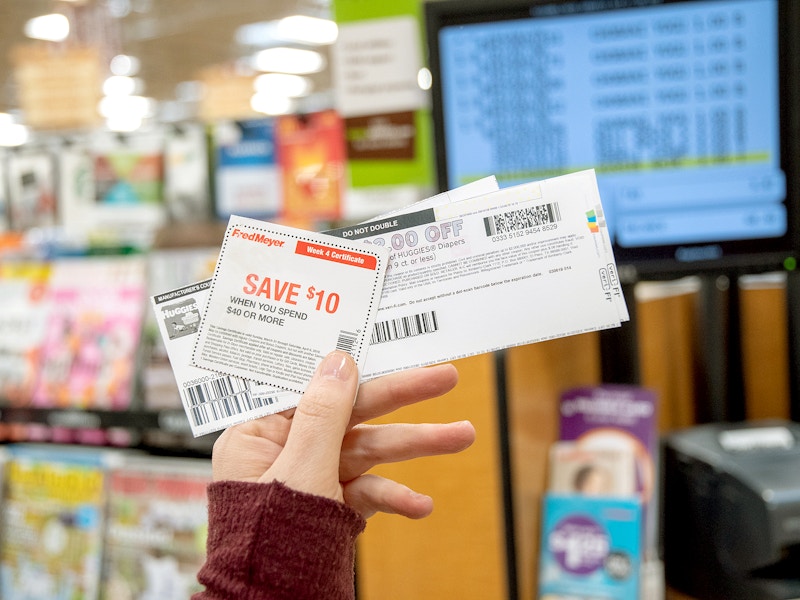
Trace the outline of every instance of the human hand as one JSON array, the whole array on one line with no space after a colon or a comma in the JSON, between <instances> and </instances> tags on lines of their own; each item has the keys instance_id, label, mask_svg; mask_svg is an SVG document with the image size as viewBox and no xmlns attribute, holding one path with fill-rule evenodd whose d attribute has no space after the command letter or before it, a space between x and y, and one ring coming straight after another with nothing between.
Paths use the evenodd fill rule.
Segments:
<instances>
[{"instance_id":1,"label":"human hand","mask_svg":"<svg viewBox=\"0 0 800 600\"><path fill-rule=\"evenodd\" d=\"M460 451L474 442L475 430L467 421L444 424L365 424L369 420L390 413L403 406L439 396L451 390L457 382L457 370L448 364L391 374L365 383L359 389L357 366L349 354L335 350L323 360L296 409L264 417L228 428L215 442L212 461L214 479L260 482L280 481L293 489L345 502L366 518L377 512L397 513L412 518L423 518L433 510L432 498L415 492L397 482L367 473L374 465Z\"/></svg>"}]
</instances>

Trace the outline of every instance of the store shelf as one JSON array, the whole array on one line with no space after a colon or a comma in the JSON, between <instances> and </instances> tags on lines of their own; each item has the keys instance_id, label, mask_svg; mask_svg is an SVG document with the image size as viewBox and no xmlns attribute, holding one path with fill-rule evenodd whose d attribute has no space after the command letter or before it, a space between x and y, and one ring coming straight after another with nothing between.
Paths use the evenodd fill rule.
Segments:
<instances>
[{"instance_id":1,"label":"store shelf","mask_svg":"<svg viewBox=\"0 0 800 600\"><path fill-rule=\"evenodd\" d=\"M167 433L179 434L192 433L185 414L182 410L136 411L88 410L78 409L56 409L21 407L2 407L0 411L0 419L7 423L32 423L74 429L104 429L117 427L144 430L149 429L158 429Z\"/></svg>"}]
</instances>

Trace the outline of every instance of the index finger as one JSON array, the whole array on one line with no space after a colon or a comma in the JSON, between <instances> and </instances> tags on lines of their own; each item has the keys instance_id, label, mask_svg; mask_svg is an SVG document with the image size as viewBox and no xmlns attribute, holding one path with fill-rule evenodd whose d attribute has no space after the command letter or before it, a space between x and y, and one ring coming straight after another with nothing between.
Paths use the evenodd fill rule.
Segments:
<instances>
[{"instance_id":1,"label":"index finger","mask_svg":"<svg viewBox=\"0 0 800 600\"><path fill-rule=\"evenodd\" d=\"M442 395L453 389L458 381L458 371L453 364L441 364L429 367L418 368L391 374L365 382L360 387L349 425L351 427L363 422L388 414L402 407Z\"/></svg>"}]
</instances>

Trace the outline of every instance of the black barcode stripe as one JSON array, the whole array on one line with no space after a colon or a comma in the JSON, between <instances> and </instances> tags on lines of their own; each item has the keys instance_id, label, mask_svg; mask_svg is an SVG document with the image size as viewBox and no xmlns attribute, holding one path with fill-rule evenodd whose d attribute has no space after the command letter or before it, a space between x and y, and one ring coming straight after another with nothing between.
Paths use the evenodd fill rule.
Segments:
<instances>
[{"instance_id":1,"label":"black barcode stripe","mask_svg":"<svg viewBox=\"0 0 800 600\"><path fill-rule=\"evenodd\" d=\"M439 325L436 310L417 314L379 322L375 323L370 342L373 344L396 340L434 332L439 330Z\"/></svg>"},{"instance_id":2,"label":"black barcode stripe","mask_svg":"<svg viewBox=\"0 0 800 600\"><path fill-rule=\"evenodd\" d=\"M351 354L357 340L357 333L353 332L344 331L340 331L339 336L337 340L336 347L337 350L341 350Z\"/></svg>"},{"instance_id":3,"label":"black barcode stripe","mask_svg":"<svg viewBox=\"0 0 800 600\"><path fill-rule=\"evenodd\" d=\"M253 410L257 408L273 404L278 401L278 396L252 396L251 392L248 390L239 394L225 397L193 406L190 411L193 422L195 426L205 425L212 421L216 421Z\"/></svg>"},{"instance_id":4,"label":"black barcode stripe","mask_svg":"<svg viewBox=\"0 0 800 600\"><path fill-rule=\"evenodd\" d=\"M222 376L185 389L185 392L189 400L190 407L201 404L248 391L250 389L248 381L240 378L227 376Z\"/></svg>"},{"instance_id":5,"label":"black barcode stripe","mask_svg":"<svg viewBox=\"0 0 800 600\"><path fill-rule=\"evenodd\" d=\"M527 229L549 223L554 223L562 220L559 203L550 203L542 205L506 212L484 217L486 236L493 236L498 234Z\"/></svg>"}]
</instances>

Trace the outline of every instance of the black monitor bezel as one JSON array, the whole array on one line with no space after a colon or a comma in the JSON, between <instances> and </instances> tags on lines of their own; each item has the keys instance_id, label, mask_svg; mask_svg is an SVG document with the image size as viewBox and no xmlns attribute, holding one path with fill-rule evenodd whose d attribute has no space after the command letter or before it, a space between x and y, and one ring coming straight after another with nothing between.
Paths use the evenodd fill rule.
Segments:
<instances>
[{"instance_id":1,"label":"black monitor bezel","mask_svg":"<svg viewBox=\"0 0 800 600\"><path fill-rule=\"evenodd\" d=\"M627 280L674 278L689 274L727 273L734 274L761 273L794 268L800 253L800 34L800 3L793 0L778 0L779 90L779 106L781 167L786 176L787 231L784 237L631 248L614 245L615 256L621 275ZM532 10L551 5L581 5L599 10L609 10L695 1L688 0L436 0L425 3L424 13L429 61L433 82L431 89L434 144L437 182L440 192L448 188L448 178L438 33L443 27L493 21L532 18ZM714 247L721 250L721 256L708 260L680 261L675 256L678 248Z\"/></svg>"}]
</instances>

